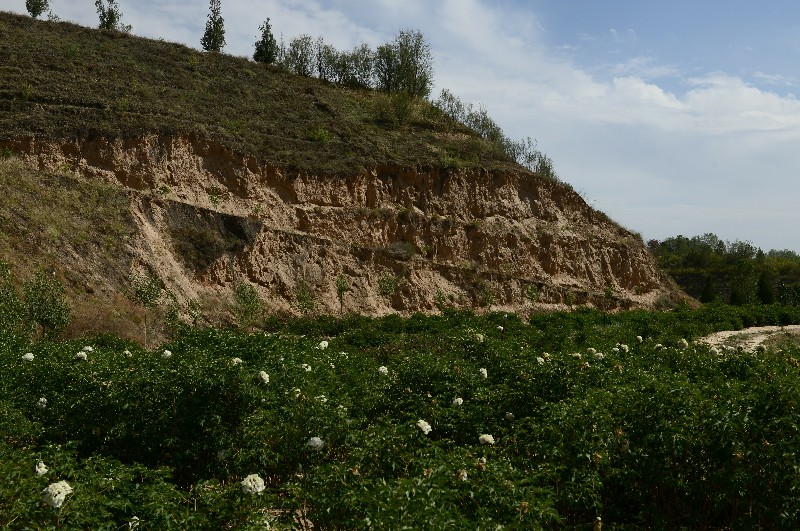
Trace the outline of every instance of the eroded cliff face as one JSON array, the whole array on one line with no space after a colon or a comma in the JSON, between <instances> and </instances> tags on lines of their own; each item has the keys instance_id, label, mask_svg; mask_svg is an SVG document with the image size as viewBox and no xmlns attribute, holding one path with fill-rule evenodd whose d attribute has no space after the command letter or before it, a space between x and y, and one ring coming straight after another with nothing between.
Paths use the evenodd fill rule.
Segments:
<instances>
[{"instance_id":1,"label":"eroded cliff face","mask_svg":"<svg viewBox=\"0 0 800 531\"><path fill-rule=\"evenodd\" d=\"M566 304L590 304L606 307L651 307L659 297L671 295L677 290L660 271L639 237L614 224L603 214L592 209L569 187L522 172L375 167L344 177L298 173L260 163L253 157L237 155L215 142L191 136L164 137L153 134L131 139L87 138L66 140L20 139L8 145L16 155L43 169L73 171L128 188L138 231L131 240L139 263L151 268L182 301L229 296L235 281L253 283L273 310L297 313L297 294L305 284L319 312L340 312L335 280L343 273L350 289L343 295L344 310L368 314L435 310L441 304L520 311L536 307L561 307Z\"/></svg>"}]
</instances>

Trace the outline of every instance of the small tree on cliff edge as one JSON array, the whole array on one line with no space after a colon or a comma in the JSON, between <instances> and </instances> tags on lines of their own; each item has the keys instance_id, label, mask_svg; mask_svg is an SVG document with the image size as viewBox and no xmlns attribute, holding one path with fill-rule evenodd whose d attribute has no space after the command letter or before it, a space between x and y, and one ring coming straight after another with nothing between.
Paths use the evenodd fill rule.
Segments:
<instances>
[{"instance_id":1,"label":"small tree on cliff edge","mask_svg":"<svg viewBox=\"0 0 800 531\"><path fill-rule=\"evenodd\" d=\"M131 31L131 26L122 24L121 21L122 15L116 2L116 0L107 0L107 6L105 6L103 0L96 0L95 3L96 8L99 18L99 29L116 30L127 32Z\"/></svg>"},{"instance_id":2,"label":"small tree on cliff edge","mask_svg":"<svg viewBox=\"0 0 800 531\"><path fill-rule=\"evenodd\" d=\"M26 0L26 8L31 16L34 18L36 18L43 13L47 9L49 4L49 0Z\"/></svg>"},{"instance_id":3,"label":"small tree on cliff edge","mask_svg":"<svg viewBox=\"0 0 800 531\"><path fill-rule=\"evenodd\" d=\"M255 43L255 52L253 58L256 62L268 64L273 64L276 62L278 55L278 44L271 30L270 21L268 17L265 22L260 26L261 36L260 40Z\"/></svg>"},{"instance_id":4,"label":"small tree on cliff edge","mask_svg":"<svg viewBox=\"0 0 800 531\"><path fill-rule=\"evenodd\" d=\"M210 11L206 25L204 34L201 40L201 45L205 51L220 52L225 44L225 38L224 21L221 15L221 4L220 0L210 0Z\"/></svg>"}]
</instances>

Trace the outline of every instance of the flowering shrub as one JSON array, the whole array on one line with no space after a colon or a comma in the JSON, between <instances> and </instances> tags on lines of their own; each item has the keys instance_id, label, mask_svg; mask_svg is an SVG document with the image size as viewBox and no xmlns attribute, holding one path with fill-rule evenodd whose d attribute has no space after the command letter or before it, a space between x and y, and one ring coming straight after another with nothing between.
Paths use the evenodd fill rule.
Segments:
<instances>
[{"instance_id":1,"label":"flowering shrub","mask_svg":"<svg viewBox=\"0 0 800 531\"><path fill-rule=\"evenodd\" d=\"M262 492L265 488L265 484L263 479L257 474L250 474L243 479L241 483L241 488L243 493L248 494L257 494Z\"/></svg>"},{"instance_id":2,"label":"flowering shrub","mask_svg":"<svg viewBox=\"0 0 800 531\"><path fill-rule=\"evenodd\" d=\"M323 318L271 323L266 334L187 328L152 352L106 335L91 339L92 351L75 342L35 343L0 331L0 476L15 479L0 484L0 527L127 528L132 521L142 528L217 529L297 526L298 518L322 529L471 528L590 528L600 521L608 528L798 528L800 445L794 436L800 417L800 351L749 353L701 346L693 339L732 317L718 308L698 311L605 313L579 310L569 314L534 314L528 324L513 315L475 315L449 310L439 317ZM750 315L738 307L730 310L737 320L782 318L780 312ZM45 495L49 484L64 481L69 487ZM75 363L77 351L87 354L87 362ZM320 341L328 341L337 348L320 348ZM161 353L174 353L166 364ZM31 362L19 361L29 351Z\"/></svg>"},{"instance_id":3,"label":"flowering shrub","mask_svg":"<svg viewBox=\"0 0 800 531\"><path fill-rule=\"evenodd\" d=\"M69 494L73 491L72 487L65 481L58 481L60 482L53 483L44 489L44 493L43 500L52 507L56 508L60 508Z\"/></svg>"}]
</instances>

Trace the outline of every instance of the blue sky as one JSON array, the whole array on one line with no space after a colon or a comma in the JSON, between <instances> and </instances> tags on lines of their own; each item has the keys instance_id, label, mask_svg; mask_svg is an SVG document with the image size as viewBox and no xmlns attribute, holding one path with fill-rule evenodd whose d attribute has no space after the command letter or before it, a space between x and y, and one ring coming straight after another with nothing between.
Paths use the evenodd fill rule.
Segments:
<instances>
[{"instance_id":1,"label":"blue sky","mask_svg":"<svg viewBox=\"0 0 800 531\"><path fill-rule=\"evenodd\" d=\"M274 32L288 39L303 33L322 37L341 50L365 42L373 46L389 41L400 28L418 28L429 39L435 58L435 94L445 87L466 101L482 104L511 138L536 137L540 148L553 158L557 172L591 204L646 239L714 232L724 240L747 240L764 249L790 249L800 253L800 103L800 1L687 0L528 0L221 0L227 40L226 53L250 57L261 21L270 16ZM198 47L209 8L206 0L119 0L124 22L132 25L135 34L175 41ZM92 0L51 0L52 10L63 19L95 27L98 20ZM0 0L0 9L25 13L24 0Z\"/></svg>"}]
</instances>

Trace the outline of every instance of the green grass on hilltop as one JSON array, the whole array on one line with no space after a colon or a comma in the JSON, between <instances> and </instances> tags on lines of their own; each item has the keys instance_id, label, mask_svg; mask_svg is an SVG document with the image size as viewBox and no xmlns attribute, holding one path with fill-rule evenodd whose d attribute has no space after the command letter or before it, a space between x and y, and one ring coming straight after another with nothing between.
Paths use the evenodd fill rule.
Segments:
<instances>
[{"instance_id":1,"label":"green grass on hilltop","mask_svg":"<svg viewBox=\"0 0 800 531\"><path fill-rule=\"evenodd\" d=\"M150 132L165 134L190 134L219 141L237 152L256 155L261 161L294 170L306 170L324 174L345 174L380 165L504 168L513 167L506 154L465 127L455 124L427 102L414 101L410 119L398 123L397 100L375 91L348 89L241 58L215 53L205 53L177 44L137 37L120 32L91 29L64 22L46 22L8 13L0 14L0 141L26 136L90 138L97 135L131 137Z\"/></svg>"}]
</instances>

